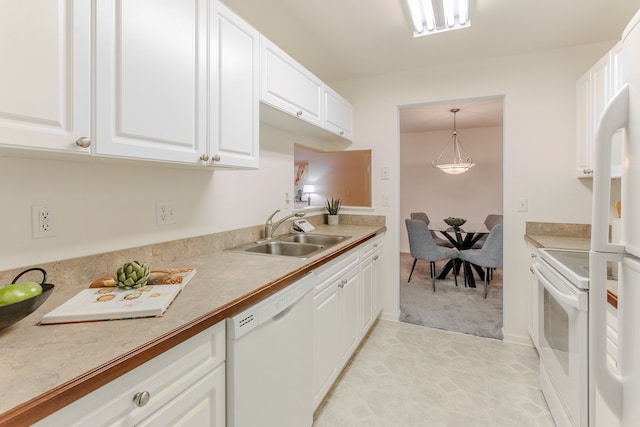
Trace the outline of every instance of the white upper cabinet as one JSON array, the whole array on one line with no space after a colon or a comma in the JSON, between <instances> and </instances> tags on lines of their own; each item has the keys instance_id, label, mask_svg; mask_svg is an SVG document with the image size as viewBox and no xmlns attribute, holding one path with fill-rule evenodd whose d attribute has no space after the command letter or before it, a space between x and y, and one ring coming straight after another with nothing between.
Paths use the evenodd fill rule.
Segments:
<instances>
[{"instance_id":1,"label":"white upper cabinet","mask_svg":"<svg viewBox=\"0 0 640 427\"><path fill-rule=\"evenodd\" d=\"M209 119L210 129L209 150L212 164L216 166L231 166L257 168L259 159L259 100L260 40L259 33L236 15L220 3L212 11L211 22L214 30L210 32L210 55L215 65L210 67L210 114Z\"/></svg>"},{"instance_id":2,"label":"white upper cabinet","mask_svg":"<svg viewBox=\"0 0 640 427\"><path fill-rule=\"evenodd\" d=\"M97 2L97 65L96 70L97 154L212 166L243 167L258 168L259 138L259 37L259 33L218 2L209 0L129 0L125 2L108 0Z\"/></svg>"},{"instance_id":3,"label":"white upper cabinet","mask_svg":"<svg viewBox=\"0 0 640 427\"><path fill-rule=\"evenodd\" d=\"M261 121L300 135L311 136L316 139L326 141L342 139L352 140L352 105L324 83L269 40L262 35L261 40L261 78L260 101L273 109L261 108ZM277 111L282 113L273 113Z\"/></svg>"},{"instance_id":4,"label":"white upper cabinet","mask_svg":"<svg viewBox=\"0 0 640 427\"><path fill-rule=\"evenodd\" d=\"M261 101L292 115L320 127L322 126L322 104L323 82L299 64L291 57L265 37L261 37Z\"/></svg>"},{"instance_id":5,"label":"white upper cabinet","mask_svg":"<svg viewBox=\"0 0 640 427\"><path fill-rule=\"evenodd\" d=\"M328 86L324 85L324 118L323 127L328 130L348 140L352 140L352 112L353 110L351 104Z\"/></svg>"},{"instance_id":6,"label":"white upper cabinet","mask_svg":"<svg viewBox=\"0 0 640 427\"><path fill-rule=\"evenodd\" d=\"M578 152L577 177L593 177L593 158L595 138L598 124L607 105L610 100L623 83L621 56L622 44L618 43L583 75L577 82L577 134ZM621 130L614 137L612 156L612 178L619 177L621 170L620 166L624 134Z\"/></svg>"},{"instance_id":7,"label":"white upper cabinet","mask_svg":"<svg viewBox=\"0 0 640 427\"><path fill-rule=\"evenodd\" d=\"M206 46L207 24L207 0L129 0L100 0L96 6L96 153L101 155L189 163L203 162L199 158L206 154L207 131L206 80L207 61Z\"/></svg>"},{"instance_id":8,"label":"white upper cabinet","mask_svg":"<svg viewBox=\"0 0 640 427\"><path fill-rule=\"evenodd\" d=\"M30 148L50 152L90 153L90 66L91 16L90 1L49 0L44 2L35 0L0 1L0 55L2 62L0 69L0 146L7 148Z\"/></svg>"}]
</instances>

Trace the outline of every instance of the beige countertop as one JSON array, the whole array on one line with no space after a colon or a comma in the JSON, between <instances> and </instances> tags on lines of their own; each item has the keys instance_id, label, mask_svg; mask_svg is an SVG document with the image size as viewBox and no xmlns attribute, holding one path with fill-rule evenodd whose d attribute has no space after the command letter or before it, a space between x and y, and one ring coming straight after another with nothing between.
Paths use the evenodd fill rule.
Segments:
<instances>
[{"instance_id":1,"label":"beige countertop","mask_svg":"<svg viewBox=\"0 0 640 427\"><path fill-rule=\"evenodd\" d=\"M590 248L590 238L571 237L563 236L533 235L525 234L525 239L536 247L541 248L553 248L573 250L579 250L588 251Z\"/></svg>"},{"instance_id":2,"label":"beige countertop","mask_svg":"<svg viewBox=\"0 0 640 427\"><path fill-rule=\"evenodd\" d=\"M4 365L0 371L0 426L30 423L49 414L207 328L287 286L305 273L385 230L383 225L354 225L320 226L315 231L319 233L348 235L353 237L308 259L269 256L219 251L167 263L166 267L196 267L197 274L171 305L163 317L39 326L40 317L89 286L89 282L77 283L58 283L50 298L34 313L12 326L0 332L0 359Z\"/></svg>"}]
</instances>

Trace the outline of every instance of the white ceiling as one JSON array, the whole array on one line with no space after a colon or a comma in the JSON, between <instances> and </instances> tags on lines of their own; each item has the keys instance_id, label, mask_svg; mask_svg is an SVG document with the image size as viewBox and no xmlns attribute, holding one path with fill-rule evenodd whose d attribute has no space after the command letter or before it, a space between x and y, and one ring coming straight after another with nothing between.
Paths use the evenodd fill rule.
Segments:
<instances>
[{"instance_id":1,"label":"white ceiling","mask_svg":"<svg viewBox=\"0 0 640 427\"><path fill-rule=\"evenodd\" d=\"M476 60L603 41L619 40L626 24L640 7L640 0L469 0L470 8L471 28L415 38L405 0L221 0L228 6L321 79L328 83L430 66L435 63ZM474 106L458 106L462 110L457 117L462 128L464 112ZM444 111L451 125L449 106L444 106Z\"/></svg>"}]
</instances>

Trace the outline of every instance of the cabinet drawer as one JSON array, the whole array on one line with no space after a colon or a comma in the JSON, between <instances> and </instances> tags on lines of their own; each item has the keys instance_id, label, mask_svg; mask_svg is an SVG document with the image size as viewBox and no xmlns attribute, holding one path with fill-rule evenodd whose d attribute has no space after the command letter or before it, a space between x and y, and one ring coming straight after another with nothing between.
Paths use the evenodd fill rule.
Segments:
<instances>
[{"instance_id":1,"label":"cabinet drawer","mask_svg":"<svg viewBox=\"0 0 640 427\"><path fill-rule=\"evenodd\" d=\"M318 287L317 285L315 294L317 294L321 287L323 287L325 281L331 278L335 275L341 274L346 270L357 264L360 258L360 254L359 249L355 249L345 254L342 255L335 260L320 267L313 272L317 278Z\"/></svg>"},{"instance_id":2,"label":"cabinet drawer","mask_svg":"<svg viewBox=\"0 0 640 427\"><path fill-rule=\"evenodd\" d=\"M362 258L365 258L371 255L374 251L379 249L383 246L384 240L382 234L381 236L377 236L364 243L361 247Z\"/></svg>"},{"instance_id":3,"label":"cabinet drawer","mask_svg":"<svg viewBox=\"0 0 640 427\"><path fill-rule=\"evenodd\" d=\"M36 426L130 426L142 420L169 403L177 396L191 386L217 366L224 363L226 355L224 321L214 326L153 359L37 423ZM149 393L149 401L144 405L139 407L134 402L134 395L145 392Z\"/></svg>"}]
</instances>

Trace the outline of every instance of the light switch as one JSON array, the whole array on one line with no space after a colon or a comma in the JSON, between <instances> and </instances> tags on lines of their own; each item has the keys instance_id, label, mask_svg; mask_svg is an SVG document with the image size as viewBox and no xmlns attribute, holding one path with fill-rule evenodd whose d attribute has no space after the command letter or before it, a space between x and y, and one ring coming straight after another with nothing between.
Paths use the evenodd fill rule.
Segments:
<instances>
[{"instance_id":1,"label":"light switch","mask_svg":"<svg viewBox=\"0 0 640 427\"><path fill-rule=\"evenodd\" d=\"M389 167L382 167L381 170L381 179L384 180L389 180L390 178L390 172Z\"/></svg>"},{"instance_id":2,"label":"light switch","mask_svg":"<svg viewBox=\"0 0 640 427\"><path fill-rule=\"evenodd\" d=\"M519 198L518 203L518 211L521 212L527 212L528 210L528 198L521 197L523 198Z\"/></svg>"}]
</instances>

